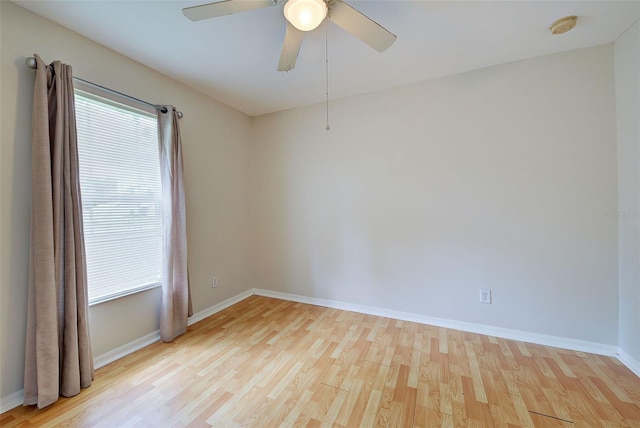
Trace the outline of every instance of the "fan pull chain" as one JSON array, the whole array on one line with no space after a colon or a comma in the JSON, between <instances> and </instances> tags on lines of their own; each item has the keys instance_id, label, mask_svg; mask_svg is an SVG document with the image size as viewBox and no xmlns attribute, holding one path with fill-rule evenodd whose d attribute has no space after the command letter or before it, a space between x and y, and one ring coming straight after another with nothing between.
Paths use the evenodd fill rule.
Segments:
<instances>
[{"instance_id":1,"label":"fan pull chain","mask_svg":"<svg viewBox=\"0 0 640 428\"><path fill-rule=\"evenodd\" d=\"M330 130L329 117L329 66L328 43L328 19L325 19L325 61L326 83L326 130L328 131Z\"/></svg>"}]
</instances>

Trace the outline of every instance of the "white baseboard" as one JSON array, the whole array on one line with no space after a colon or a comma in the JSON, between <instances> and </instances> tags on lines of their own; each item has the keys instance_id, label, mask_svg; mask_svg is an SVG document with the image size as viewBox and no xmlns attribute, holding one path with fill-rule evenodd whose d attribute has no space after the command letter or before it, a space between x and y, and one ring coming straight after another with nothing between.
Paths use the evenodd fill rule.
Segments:
<instances>
[{"instance_id":1,"label":"white baseboard","mask_svg":"<svg viewBox=\"0 0 640 428\"><path fill-rule=\"evenodd\" d=\"M23 404L24 398L24 390L22 389L11 394L0 399L0 414L10 410Z\"/></svg>"},{"instance_id":2,"label":"white baseboard","mask_svg":"<svg viewBox=\"0 0 640 428\"><path fill-rule=\"evenodd\" d=\"M231 306L255 294L253 288L223 301L204 310L200 311L189 318L188 323L189 326L198 322L206 318Z\"/></svg>"},{"instance_id":3,"label":"white baseboard","mask_svg":"<svg viewBox=\"0 0 640 428\"><path fill-rule=\"evenodd\" d=\"M253 293L257 295L276 298L344 310L414 322L497 337L578 351L610 356L616 356L619 350L616 346L574 339L504 328L434 317L376 307L360 305L344 302L311 297L254 288Z\"/></svg>"},{"instance_id":4,"label":"white baseboard","mask_svg":"<svg viewBox=\"0 0 640 428\"><path fill-rule=\"evenodd\" d=\"M109 351L94 358L94 367L97 369L150 345L160 340L160 330L155 331L119 347L113 350Z\"/></svg>"},{"instance_id":5,"label":"white baseboard","mask_svg":"<svg viewBox=\"0 0 640 428\"><path fill-rule=\"evenodd\" d=\"M637 376L640 377L640 361L636 360L629 355L623 350L619 349L616 357Z\"/></svg>"}]
</instances>

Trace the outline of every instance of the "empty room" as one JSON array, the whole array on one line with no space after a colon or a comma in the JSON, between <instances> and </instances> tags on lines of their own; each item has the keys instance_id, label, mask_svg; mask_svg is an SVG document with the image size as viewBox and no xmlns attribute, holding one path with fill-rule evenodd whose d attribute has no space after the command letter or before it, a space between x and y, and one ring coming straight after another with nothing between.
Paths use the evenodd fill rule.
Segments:
<instances>
[{"instance_id":1,"label":"empty room","mask_svg":"<svg viewBox=\"0 0 640 428\"><path fill-rule=\"evenodd\" d=\"M640 1L421 1L387 0L57 1L1 0L0 5L0 426L170 427L640 427Z\"/></svg>"}]
</instances>

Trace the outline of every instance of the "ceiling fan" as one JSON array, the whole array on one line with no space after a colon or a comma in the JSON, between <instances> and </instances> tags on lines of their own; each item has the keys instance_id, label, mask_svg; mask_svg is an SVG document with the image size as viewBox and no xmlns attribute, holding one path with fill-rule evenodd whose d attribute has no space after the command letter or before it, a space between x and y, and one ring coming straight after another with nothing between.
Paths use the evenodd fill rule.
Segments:
<instances>
[{"instance_id":1,"label":"ceiling fan","mask_svg":"<svg viewBox=\"0 0 640 428\"><path fill-rule=\"evenodd\" d=\"M284 12L286 20L286 30L280 58L278 65L278 71L291 71L294 67L305 32L315 29L327 18L362 41L378 51L383 52L393 44L397 37L383 27L341 0L223 0L215 2L182 9L184 16L193 21L197 21L277 5L285 1Z\"/></svg>"}]
</instances>

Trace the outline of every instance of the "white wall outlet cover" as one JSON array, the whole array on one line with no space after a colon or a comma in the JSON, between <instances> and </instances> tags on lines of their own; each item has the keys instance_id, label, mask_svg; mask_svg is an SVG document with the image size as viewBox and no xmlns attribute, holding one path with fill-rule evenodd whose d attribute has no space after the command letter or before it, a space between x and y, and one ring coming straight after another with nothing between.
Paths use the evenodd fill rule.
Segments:
<instances>
[{"instance_id":1,"label":"white wall outlet cover","mask_svg":"<svg viewBox=\"0 0 640 428\"><path fill-rule=\"evenodd\" d=\"M487 289L480 289L480 302L483 303L487 304L491 304L491 290Z\"/></svg>"}]
</instances>

